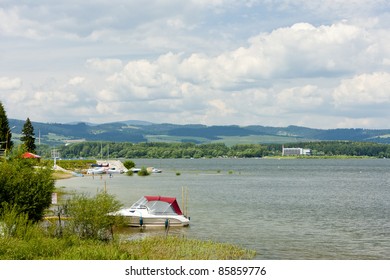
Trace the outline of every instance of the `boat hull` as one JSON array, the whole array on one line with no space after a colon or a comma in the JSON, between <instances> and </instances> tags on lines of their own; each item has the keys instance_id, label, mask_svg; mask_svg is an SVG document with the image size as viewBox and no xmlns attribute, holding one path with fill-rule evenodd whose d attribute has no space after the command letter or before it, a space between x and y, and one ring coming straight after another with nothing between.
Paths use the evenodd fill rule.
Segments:
<instances>
[{"instance_id":1,"label":"boat hull","mask_svg":"<svg viewBox=\"0 0 390 280\"><path fill-rule=\"evenodd\" d=\"M189 225L189 220L185 218L180 220L180 219L173 217L142 217L142 218L138 216L126 216L128 217L124 217L124 220L127 225L133 227L140 227L144 226L149 227L166 227L168 222L169 227L170 226L179 227L184 227Z\"/></svg>"}]
</instances>

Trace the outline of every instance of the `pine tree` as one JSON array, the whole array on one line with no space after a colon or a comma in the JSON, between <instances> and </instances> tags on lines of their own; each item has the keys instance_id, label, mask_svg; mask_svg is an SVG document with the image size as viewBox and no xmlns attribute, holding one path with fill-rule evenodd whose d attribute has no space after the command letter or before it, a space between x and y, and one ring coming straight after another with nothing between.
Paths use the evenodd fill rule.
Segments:
<instances>
[{"instance_id":1,"label":"pine tree","mask_svg":"<svg viewBox=\"0 0 390 280\"><path fill-rule=\"evenodd\" d=\"M33 126L29 118L28 117L23 127L22 132L23 136L19 139L23 142L24 146L28 152L30 152L35 153L36 147L35 143L34 130Z\"/></svg>"},{"instance_id":2,"label":"pine tree","mask_svg":"<svg viewBox=\"0 0 390 280\"><path fill-rule=\"evenodd\" d=\"M11 149L13 145L13 143L11 140L12 135L5 109L4 108L2 103L0 100L0 151L5 151Z\"/></svg>"}]
</instances>

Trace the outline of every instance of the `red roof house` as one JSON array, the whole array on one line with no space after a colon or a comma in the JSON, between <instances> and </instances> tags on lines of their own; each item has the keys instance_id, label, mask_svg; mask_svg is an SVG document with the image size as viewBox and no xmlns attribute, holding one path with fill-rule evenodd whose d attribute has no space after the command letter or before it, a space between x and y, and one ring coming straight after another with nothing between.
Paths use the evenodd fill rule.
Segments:
<instances>
[{"instance_id":1,"label":"red roof house","mask_svg":"<svg viewBox=\"0 0 390 280\"><path fill-rule=\"evenodd\" d=\"M38 159L42 157L41 156L28 152L24 153L22 156L22 158L27 158L25 159L30 158L34 158Z\"/></svg>"}]
</instances>

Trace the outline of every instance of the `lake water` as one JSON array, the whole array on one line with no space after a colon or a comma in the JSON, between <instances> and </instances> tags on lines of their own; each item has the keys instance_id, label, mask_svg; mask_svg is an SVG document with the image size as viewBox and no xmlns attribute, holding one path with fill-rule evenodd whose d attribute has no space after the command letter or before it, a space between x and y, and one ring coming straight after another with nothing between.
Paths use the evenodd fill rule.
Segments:
<instances>
[{"instance_id":1,"label":"lake water","mask_svg":"<svg viewBox=\"0 0 390 280\"><path fill-rule=\"evenodd\" d=\"M92 195L106 186L107 191L117 196L120 201L128 206L144 195L176 196L181 206L182 196L182 187L188 187L188 211L192 224L187 228L171 229L170 233L199 239L233 243L257 252L256 259L288 260L295 259L390 259L390 160L384 159L345 160L287 159L135 159L137 167L152 166L164 171L159 174L153 174L149 177L118 175L112 177L78 177L57 181L57 186L64 186L66 190L74 190ZM128 232L129 238L152 234L164 234L160 231L152 230L139 231L133 229Z\"/></svg>"}]
</instances>

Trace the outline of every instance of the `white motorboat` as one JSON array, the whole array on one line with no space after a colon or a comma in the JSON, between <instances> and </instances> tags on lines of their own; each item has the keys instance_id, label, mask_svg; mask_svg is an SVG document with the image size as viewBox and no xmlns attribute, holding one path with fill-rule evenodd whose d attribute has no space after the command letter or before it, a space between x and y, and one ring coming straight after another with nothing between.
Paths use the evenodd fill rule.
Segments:
<instances>
[{"instance_id":1,"label":"white motorboat","mask_svg":"<svg viewBox=\"0 0 390 280\"><path fill-rule=\"evenodd\" d=\"M111 174L121 174L125 172L121 169L119 169L115 167L110 167L112 168L106 169L106 173Z\"/></svg>"},{"instance_id":2,"label":"white motorboat","mask_svg":"<svg viewBox=\"0 0 390 280\"><path fill-rule=\"evenodd\" d=\"M162 170L152 167L150 169L151 174L152 173L162 173Z\"/></svg>"},{"instance_id":3,"label":"white motorboat","mask_svg":"<svg viewBox=\"0 0 390 280\"><path fill-rule=\"evenodd\" d=\"M105 169L104 167L95 167L87 170L87 174L93 174L91 175L98 174L104 174L106 170Z\"/></svg>"},{"instance_id":4,"label":"white motorboat","mask_svg":"<svg viewBox=\"0 0 390 280\"><path fill-rule=\"evenodd\" d=\"M120 215L124 217L127 224L134 227L151 226L188 226L190 219L183 214L175 197L151 196L143 196L129 208L124 208L115 213L115 215Z\"/></svg>"},{"instance_id":5,"label":"white motorboat","mask_svg":"<svg viewBox=\"0 0 390 280\"><path fill-rule=\"evenodd\" d=\"M140 169L142 168L136 168L134 167L130 169L133 173L137 173L142 170Z\"/></svg>"}]
</instances>

